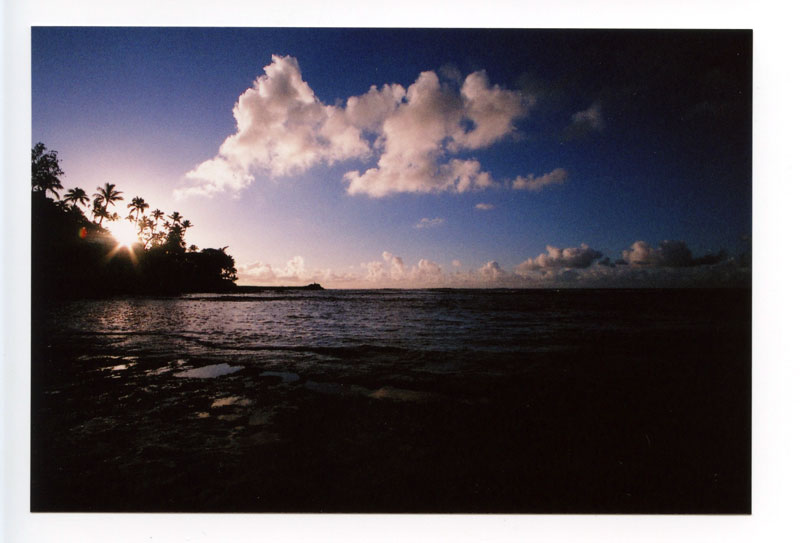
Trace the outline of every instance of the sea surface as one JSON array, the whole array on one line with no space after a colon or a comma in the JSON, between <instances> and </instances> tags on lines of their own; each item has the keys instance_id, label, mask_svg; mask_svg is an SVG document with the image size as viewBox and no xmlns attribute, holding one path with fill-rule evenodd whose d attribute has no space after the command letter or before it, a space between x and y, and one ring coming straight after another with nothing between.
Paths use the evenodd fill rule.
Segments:
<instances>
[{"instance_id":1,"label":"sea surface","mask_svg":"<svg viewBox=\"0 0 800 543\"><path fill-rule=\"evenodd\" d=\"M748 513L750 509L751 291L741 290L342 290L265 292L254 294L196 294L170 298L122 298L55 302L33 310L31 510L38 511L551 513Z\"/></svg>"}]
</instances>

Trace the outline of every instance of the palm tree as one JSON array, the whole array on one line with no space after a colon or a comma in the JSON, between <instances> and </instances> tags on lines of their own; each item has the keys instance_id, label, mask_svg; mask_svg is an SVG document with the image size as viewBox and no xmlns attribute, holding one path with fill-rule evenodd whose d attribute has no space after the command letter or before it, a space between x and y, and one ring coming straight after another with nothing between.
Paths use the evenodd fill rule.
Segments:
<instances>
[{"instance_id":1,"label":"palm tree","mask_svg":"<svg viewBox=\"0 0 800 543\"><path fill-rule=\"evenodd\" d=\"M90 199L86 193L82 188L77 187L71 189L66 192L63 201L67 203L71 203L74 207L78 204L87 205Z\"/></svg>"},{"instance_id":2,"label":"palm tree","mask_svg":"<svg viewBox=\"0 0 800 543\"><path fill-rule=\"evenodd\" d=\"M126 206L130 209L128 219L135 222L138 222L140 213L144 213L145 209L149 208L149 204L146 203L143 198L137 196L131 199L131 202Z\"/></svg>"},{"instance_id":3,"label":"palm tree","mask_svg":"<svg viewBox=\"0 0 800 543\"><path fill-rule=\"evenodd\" d=\"M181 226L184 231L189 228L193 226L193 224L189 221L191 220L186 219L181 222Z\"/></svg>"},{"instance_id":4,"label":"palm tree","mask_svg":"<svg viewBox=\"0 0 800 543\"><path fill-rule=\"evenodd\" d=\"M32 182L33 190L46 194L47 190L51 192L59 199L58 189L62 189L63 187L58 176L65 174L60 167L57 152L53 150L45 152L46 148L44 144L40 142L35 145L32 150Z\"/></svg>"},{"instance_id":5,"label":"palm tree","mask_svg":"<svg viewBox=\"0 0 800 543\"><path fill-rule=\"evenodd\" d=\"M116 185L114 184L106 183L104 187L97 187L98 192L93 195L95 197L93 213L99 218L98 225L102 225L103 219L115 220L108 214L108 206L111 205L113 206L115 201L123 200L122 192L115 189Z\"/></svg>"},{"instance_id":6,"label":"palm tree","mask_svg":"<svg viewBox=\"0 0 800 543\"><path fill-rule=\"evenodd\" d=\"M182 216L179 212L175 211L168 218L173 221L173 226L178 224L182 220Z\"/></svg>"}]
</instances>

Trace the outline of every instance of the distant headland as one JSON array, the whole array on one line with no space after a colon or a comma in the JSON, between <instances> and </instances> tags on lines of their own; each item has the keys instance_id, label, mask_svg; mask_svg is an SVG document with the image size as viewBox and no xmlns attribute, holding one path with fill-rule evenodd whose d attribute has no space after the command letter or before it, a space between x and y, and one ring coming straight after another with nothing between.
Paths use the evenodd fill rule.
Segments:
<instances>
[{"instance_id":1,"label":"distant headland","mask_svg":"<svg viewBox=\"0 0 800 543\"><path fill-rule=\"evenodd\" d=\"M237 293L258 293L265 292L298 291L308 291L325 290L319 283L311 283L311 284L303 286L236 286L235 291Z\"/></svg>"}]
</instances>

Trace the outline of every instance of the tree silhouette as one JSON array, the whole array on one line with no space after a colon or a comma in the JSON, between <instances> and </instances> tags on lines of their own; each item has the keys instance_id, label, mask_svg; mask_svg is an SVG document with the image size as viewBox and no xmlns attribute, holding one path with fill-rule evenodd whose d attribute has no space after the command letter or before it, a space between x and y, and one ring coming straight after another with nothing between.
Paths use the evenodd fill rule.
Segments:
<instances>
[{"instance_id":1,"label":"tree silhouette","mask_svg":"<svg viewBox=\"0 0 800 543\"><path fill-rule=\"evenodd\" d=\"M77 187L68 190L65 194L63 200L66 203L70 203L73 205L81 204L82 205L87 205L90 199L85 191L81 188Z\"/></svg>"},{"instance_id":2,"label":"tree silhouette","mask_svg":"<svg viewBox=\"0 0 800 543\"><path fill-rule=\"evenodd\" d=\"M159 209L156 208L151 214L155 222L157 228L159 220L161 220L164 216L164 212Z\"/></svg>"},{"instance_id":3,"label":"tree silhouette","mask_svg":"<svg viewBox=\"0 0 800 543\"><path fill-rule=\"evenodd\" d=\"M115 220L118 216L115 214L111 216L108 212L108 205L115 205L114 202L123 200L122 192L115 189L116 184L106 183L104 187L97 187L97 192L93 195L95 199L94 201L93 214L100 219L97 225L102 225L103 219Z\"/></svg>"},{"instance_id":4,"label":"tree silhouette","mask_svg":"<svg viewBox=\"0 0 800 543\"><path fill-rule=\"evenodd\" d=\"M130 210L127 219L138 223L139 218L140 214L144 213L145 209L149 208L149 203L148 205L142 197L136 196L131 201L127 206Z\"/></svg>"},{"instance_id":5,"label":"tree silhouette","mask_svg":"<svg viewBox=\"0 0 800 543\"><path fill-rule=\"evenodd\" d=\"M56 151L52 150L46 153L46 148L44 144L40 142L32 148L32 184L33 190L45 194L49 191L53 193L57 199L60 197L57 191L63 187L60 181L59 176L64 174L60 167Z\"/></svg>"},{"instance_id":6,"label":"tree silhouette","mask_svg":"<svg viewBox=\"0 0 800 543\"><path fill-rule=\"evenodd\" d=\"M192 244L187 251L184 234L194 225L175 210L168 218L157 208L147 215L148 205L139 195L129 200L127 218L138 226L140 244L136 244L128 251L117 251L118 244L102 225L120 218L113 208L116 202L123 200L122 193L112 182L99 187L91 199L82 188L68 189L63 198L54 200L45 195L50 191L58 197L58 189L63 188L57 176L62 175L55 150L48 152L42 143L32 148L32 279L34 297L40 300L57 297L152 293L163 294L178 294L183 292L228 291L235 289L236 272L234 260L221 249L200 249ZM80 206L88 205L95 221L90 221Z\"/></svg>"}]
</instances>

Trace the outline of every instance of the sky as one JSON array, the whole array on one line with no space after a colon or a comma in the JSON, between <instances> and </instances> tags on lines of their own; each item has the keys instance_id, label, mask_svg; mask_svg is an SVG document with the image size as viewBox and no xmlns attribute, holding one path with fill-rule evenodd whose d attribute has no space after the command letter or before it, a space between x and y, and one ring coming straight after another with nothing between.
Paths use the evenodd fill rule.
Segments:
<instances>
[{"instance_id":1,"label":"sky","mask_svg":"<svg viewBox=\"0 0 800 543\"><path fill-rule=\"evenodd\" d=\"M715 286L748 283L752 222L752 34L748 31L619 31L402 29L34 27L31 34L32 145L40 141L62 158L64 188L81 187L90 194L106 182L115 183L127 202L136 195L168 214L176 210L193 223L186 240L201 247L224 247L235 258L241 284L304 284L315 281L328 288L419 287Z\"/></svg>"}]
</instances>

